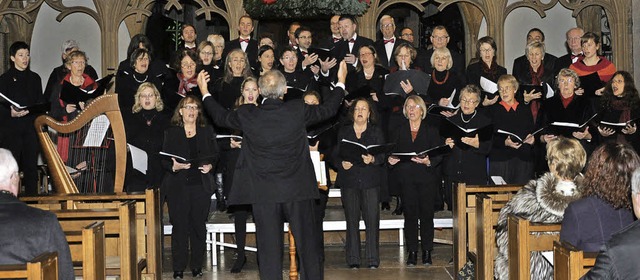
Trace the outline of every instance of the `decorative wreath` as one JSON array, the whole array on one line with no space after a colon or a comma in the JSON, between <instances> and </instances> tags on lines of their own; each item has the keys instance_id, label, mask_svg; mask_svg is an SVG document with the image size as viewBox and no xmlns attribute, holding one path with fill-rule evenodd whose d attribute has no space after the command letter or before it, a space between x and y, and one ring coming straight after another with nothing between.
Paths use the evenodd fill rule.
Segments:
<instances>
[{"instance_id":1,"label":"decorative wreath","mask_svg":"<svg viewBox=\"0 0 640 280\"><path fill-rule=\"evenodd\" d=\"M251 17L257 19L292 18L309 18L337 14L363 15L369 7L371 0L244 0L244 8Z\"/></svg>"}]
</instances>

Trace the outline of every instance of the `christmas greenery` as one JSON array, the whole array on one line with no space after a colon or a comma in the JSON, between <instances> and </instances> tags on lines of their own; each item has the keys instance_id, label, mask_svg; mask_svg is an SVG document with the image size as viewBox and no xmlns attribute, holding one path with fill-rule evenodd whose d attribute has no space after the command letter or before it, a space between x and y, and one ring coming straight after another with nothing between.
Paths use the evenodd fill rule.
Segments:
<instances>
[{"instance_id":1,"label":"christmas greenery","mask_svg":"<svg viewBox=\"0 0 640 280\"><path fill-rule=\"evenodd\" d=\"M252 18L259 19L290 18L309 18L337 14L343 14L360 15L364 14L369 6L370 0L244 0L244 6L245 10Z\"/></svg>"}]
</instances>

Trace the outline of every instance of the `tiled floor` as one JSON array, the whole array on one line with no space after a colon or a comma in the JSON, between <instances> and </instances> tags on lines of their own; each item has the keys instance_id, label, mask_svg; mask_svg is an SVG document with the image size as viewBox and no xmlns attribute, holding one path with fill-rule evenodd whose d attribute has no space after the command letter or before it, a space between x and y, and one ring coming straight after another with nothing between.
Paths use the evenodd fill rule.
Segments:
<instances>
[{"instance_id":1,"label":"tiled floor","mask_svg":"<svg viewBox=\"0 0 640 280\"><path fill-rule=\"evenodd\" d=\"M366 268L356 269L350 269L346 265L342 246L325 246L325 279L337 280L372 279L387 279L391 280L416 279L423 279L448 280L452 279L452 265L448 264L452 256L452 245L436 244L433 254L433 266L418 265L414 267L408 267L404 264L406 259L406 253L403 247L395 245L380 245L381 261L380 267L374 270ZM216 268L208 265L204 268L204 279L233 279L237 280L244 279L258 279L258 267L256 263L256 252L247 252L248 261L241 273L233 274L228 272L234 261L234 249L228 249L218 254L219 264ZM165 250L163 279L172 279L170 250ZM285 256L283 266L288 268L289 263L288 256ZM185 279L191 279L191 271L185 271ZM288 279L288 269L283 274L283 279Z\"/></svg>"}]
</instances>

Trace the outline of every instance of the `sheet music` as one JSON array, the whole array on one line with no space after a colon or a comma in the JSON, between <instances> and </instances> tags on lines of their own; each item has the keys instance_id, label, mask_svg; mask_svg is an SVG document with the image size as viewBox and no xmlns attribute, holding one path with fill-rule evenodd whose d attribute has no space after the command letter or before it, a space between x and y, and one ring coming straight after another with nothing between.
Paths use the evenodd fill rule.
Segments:
<instances>
[{"instance_id":1,"label":"sheet music","mask_svg":"<svg viewBox=\"0 0 640 280\"><path fill-rule=\"evenodd\" d=\"M554 264L554 251L542 251L541 253L543 256L550 264L552 267Z\"/></svg>"},{"instance_id":2,"label":"sheet music","mask_svg":"<svg viewBox=\"0 0 640 280\"><path fill-rule=\"evenodd\" d=\"M547 83L545 83L547 87L547 92L545 98L548 99L554 96L554 92L555 93L551 86Z\"/></svg>"},{"instance_id":3,"label":"sheet music","mask_svg":"<svg viewBox=\"0 0 640 280\"><path fill-rule=\"evenodd\" d=\"M498 85L490 80L482 76L480 78L480 85L483 91L490 93L494 93L498 91Z\"/></svg>"},{"instance_id":4,"label":"sheet music","mask_svg":"<svg viewBox=\"0 0 640 280\"><path fill-rule=\"evenodd\" d=\"M83 143L83 147L100 147L102 143L108 129L110 125L110 123L106 115L101 115L93 119L89 128L85 139Z\"/></svg>"},{"instance_id":5,"label":"sheet music","mask_svg":"<svg viewBox=\"0 0 640 280\"><path fill-rule=\"evenodd\" d=\"M148 157L147 153L143 150L137 147L127 143L132 159L132 164L133 168L137 170L146 175L147 174L148 164Z\"/></svg>"},{"instance_id":6,"label":"sheet music","mask_svg":"<svg viewBox=\"0 0 640 280\"><path fill-rule=\"evenodd\" d=\"M457 106L453 106L453 100L455 96L457 89L454 89L452 92L451 96L448 98L447 99L449 100L449 104L446 106L444 106L452 109L456 109L459 108L460 104Z\"/></svg>"},{"instance_id":7,"label":"sheet music","mask_svg":"<svg viewBox=\"0 0 640 280\"><path fill-rule=\"evenodd\" d=\"M313 163L316 179L320 184L321 185L326 186L327 184L326 173L324 172L325 168L324 162L320 160L320 153L317 151L310 151L311 157L311 159Z\"/></svg>"},{"instance_id":8,"label":"sheet music","mask_svg":"<svg viewBox=\"0 0 640 280\"><path fill-rule=\"evenodd\" d=\"M507 184L505 180L501 177L503 176L491 176L491 180L492 180L494 184L499 185L505 185Z\"/></svg>"},{"instance_id":9,"label":"sheet music","mask_svg":"<svg viewBox=\"0 0 640 280\"><path fill-rule=\"evenodd\" d=\"M9 98L3 94L1 93L0 92L0 97L4 98L7 101L15 107L19 109L27 108L25 107L27 106L22 106Z\"/></svg>"}]
</instances>

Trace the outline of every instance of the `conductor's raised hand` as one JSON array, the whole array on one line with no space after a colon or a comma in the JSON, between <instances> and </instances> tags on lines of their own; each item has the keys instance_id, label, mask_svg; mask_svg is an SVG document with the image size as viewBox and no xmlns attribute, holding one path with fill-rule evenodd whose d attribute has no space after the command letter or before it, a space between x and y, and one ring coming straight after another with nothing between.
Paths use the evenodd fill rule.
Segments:
<instances>
[{"instance_id":1,"label":"conductor's raised hand","mask_svg":"<svg viewBox=\"0 0 640 280\"><path fill-rule=\"evenodd\" d=\"M201 70L198 74L197 79L197 83L199 88L202 95L209 93L208 88L208 82L210 81L210 77L209 73L204 70Z\"/></svg>"},{"instance_id":2,"label":"conductor's raised hand","mask_svg":"<svg viewBox=\"0 0 640 280\"><path fill-rule=\"evenodd\" d=\"M343 83L343 85L346 81L346 77L348 72L346 63L344 60L340 62L337 74L337 78L339 83Z\"/></svg>"}]
</instances>

